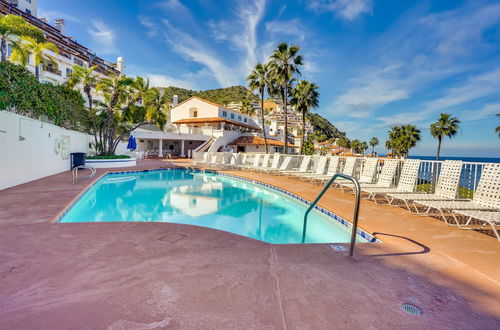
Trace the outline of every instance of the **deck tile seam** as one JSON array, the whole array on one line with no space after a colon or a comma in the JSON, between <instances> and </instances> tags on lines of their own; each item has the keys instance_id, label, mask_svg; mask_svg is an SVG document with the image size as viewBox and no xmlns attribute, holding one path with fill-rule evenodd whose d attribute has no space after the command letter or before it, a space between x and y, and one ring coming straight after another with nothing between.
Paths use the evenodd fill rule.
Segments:
<instances>
[{"instance_id":1,"label":"deck tile seam","mask_svg":"<svg viewBox=\"0 0 500 330\"><path fill-rule=\"evenodd\" d=\"M280 311L281 318L283 326L283 329L288 330L289 328L287 324L287 320L282 300L282 297L279 283L278 272L276 264L276 260L275 249L274 245L270 245L271 256L270 260L271 264L271 271L274 278L275 286L275 295L278 302L278 306Z\"/></svg>"}]
</instances>

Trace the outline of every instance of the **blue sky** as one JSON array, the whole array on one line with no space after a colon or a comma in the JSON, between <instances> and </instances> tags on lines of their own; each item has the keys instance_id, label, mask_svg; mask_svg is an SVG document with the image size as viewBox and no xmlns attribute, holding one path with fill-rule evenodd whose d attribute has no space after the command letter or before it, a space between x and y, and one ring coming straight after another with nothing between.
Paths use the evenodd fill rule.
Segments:
<instances>
[{"instance_id":1,"label":"blue sky","mask_svg":"<svg viewBox=\"0 0 500 330\"><path fill-rule=\"evenodd\" d=\"M320 85L320 106L316 111L330 120L351 138L366 140L376 135L382 143L377 149L381 154L390 125L413 123L422 130L423 139L411 155L431 155L435 153L436 141L430 136L428 128L441 112L452 113L462 121L462 130L455 139L444 141L442 155L500 157L500 140L493 130L500 122L493 114L500 113L500 1L482 1L303 0L289 1L239 0L150 0L99 0L74 1L60 0L39 0L39 17L47 17L52 23L55 18L65 18L67 25L67 33L108 60L114 61L118 55L125 58L127 74L147 76L157 86L176 86L198 90L245 84L245 78L257 61L265 61L276 45L282 41L300 45L305 59L301 77Z\"/></svg>"}]
</instances>

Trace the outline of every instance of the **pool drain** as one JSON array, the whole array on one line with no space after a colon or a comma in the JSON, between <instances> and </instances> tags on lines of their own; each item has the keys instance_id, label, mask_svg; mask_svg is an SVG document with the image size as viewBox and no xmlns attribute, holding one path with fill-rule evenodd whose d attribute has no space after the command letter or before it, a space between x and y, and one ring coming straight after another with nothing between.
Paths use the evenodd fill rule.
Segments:
<instances>
[{"instance_id":1,"label":"pool drain","mask_svg":"<svg viewBox=\"0 0 500 330\"><path fill-rule=\"evenodd\" d=\"M334 250L339 252L340 251L346 251L346 248L340 245L330 245L330 247Z\"/></svg>"},{"instance_id":2,"label":"pool drain","mask_svg":"<svg viewBox=\"0 0 500 330\"><path fill-rule=\"evenodd\" d=\"M422 310L416 306L409 304L404 304L401 306L403 311L409 314L414 315L420 315L422 314Z\"/></svg>"}]
</instances>

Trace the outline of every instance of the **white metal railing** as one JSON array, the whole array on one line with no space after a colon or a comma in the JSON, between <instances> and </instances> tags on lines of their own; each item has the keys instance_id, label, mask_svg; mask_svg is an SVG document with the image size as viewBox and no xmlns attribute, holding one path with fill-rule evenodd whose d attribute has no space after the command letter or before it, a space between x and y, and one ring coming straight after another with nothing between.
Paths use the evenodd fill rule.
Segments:
<instances>
[{"instance_id":1,"label":"white metal railing","mask_svg":"<svg viewBox=\"0 0 500 330\"><path fill-rule=\"evenodd\" d=\"M482 170L487 163L477 162L463 162L462 170L461 172L457 197L464 198L472 198L477 187L481 176ZM437 183L443 162L444 161L426 160L421 160L417 181L415 188L416 191L433 192ZM367 158L361 158L357 165L353 177L358 178L363 169L364 163ZM295 155L289 155L293 156L291 164L292 167L296 167L300 162L301 156ZM375 176L375 181L377 180L384 163L384 158L381 158ZM402 166L399 166L399 168L394 177L394 186L398 183ZM247 162L251 163L257 153L246 153L250 156L247 157ZM338 172L341 171L346 158L341 156L340 159ZM401 160L401 165L405 162Z\"/></svg>"}]
</instances>

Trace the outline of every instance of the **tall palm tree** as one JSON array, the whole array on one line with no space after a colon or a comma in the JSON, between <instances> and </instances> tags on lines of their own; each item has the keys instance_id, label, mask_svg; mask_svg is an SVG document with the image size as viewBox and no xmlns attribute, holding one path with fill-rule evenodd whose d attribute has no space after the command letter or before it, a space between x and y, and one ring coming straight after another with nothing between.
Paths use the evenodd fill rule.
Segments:
<instances>
[{"instance_id":1,"label":"tall palm tree","mask_svg":"<svg viewBox=\"0 0 500 330\"><path fill-rule=\"evenodd\" d=\"M7 40L11 39L14 35L19 37L23 36L32 37L40 41L44 38L41 30L31 25L21 17L16 15L9 14L2 17L0 17L0 45L1 61L6 61L7 57ZM15 43L12 39L11 42Z\"/></svg>"},{"instance_id":2,"label":"tall palm tree","mask_svg":"<svg viewBox=\"0 0 500 330\"><path fill-rule=\"evenodd\" d=\"M440 116L436 122L430 125L430 132L432 136L438 139L438 144L437 149L436 160L439 160L440 155L440 151L443 137L449 137L450 139L456 135L458 131L460 122L461 121L454 117L453 118L451 114L441 113Z\"/></svg>"},{"instance_id":3,"label":"tall palm tree","mask_svg":"<svg viewBox=\"0 0 500 330\"><path fill-rule=\"evenodd\" d=\"M280 92L284 107L284 115L285 153L288 153L288 124L287 111L289 91L291 83L296 75L300 75L299 66L303 64L303 57L299 53L300 47L295 45L289 46L287 43L283 42L279 44L270 57L270 70L272 75L276 82L280 87Z\"/></svg>"},{"instance_id":4,"label":"tall palm tree","mask_svg":"<svg viewBox=\"0 0 500 330\"><path fill-rule=\"evenodd\" d=\"M373 155L374 153L374 149L379 143L379 139L376 137L372 137L369 142L369 144L372 148L372 150L371 154Z\"/></svg>"},{"instance_id":5,"label":"tall palm tree","mask_svg":"<svg viewBox=\"0 0 500 330\"><path fill-rule=\"evenodd\" d=\"M368 148L368 144L364 141L363 140L360 144L359 148L360 152L364 155L365 153Z\"/></svg>"},{"instance_id":6,"label":"tall palm tree","mask_svg":"<svg viewBox=\"0 0 500 330\"><path fill-rule=\"evenodd\" d=\"M495 130L496 133L498 133L500 139L500 126L497 126ZM500 117L500 114L496 114L496 116Z\"/></svg>"},{"instance_id":7,"label":"tall palm tree","mask_svg":"<svg viewBox=\"0 0 500 330\"><path fill-rule=\"evenodd\" d=\"M77 65L75 65L68 81L69 87L74 88L78 88L81 84L84 93L87 97L88 101L89 116L90 116L94 131L94 135L96 146L98 144L96 132L97 132L97 127L96 120L93 109L92 88L98 81L97 75L93 73L97 66L92 66L88 68Z\"/></svg>"},{"instance_id":8,"label":"tall palm tree","mask_svg":"<svg viewBox=\"0 0 500 330\"><path fill-rule=\"evenodd\" d=\"M135 77L130 85L131 90L130 91L130 103L132 104L139 103L143 103L143 99L150 90L150 86L149 79L145 79L142 77L138 76L136 77Z\"/></svg>"},{"instance_id":9,"label":"tall palm tree","mask_svg":"<svg viewBox=\"0 0 500 330\"><path fill-rule=\"evenodd\" d=\"M306 139L306 116L311 108L315 108L319 106L319 92L317 91L319 87L313 83L305 80L301 80L291 91L290 93L292 96L290 102L302 115L302 137L300 151L301 154L304 154L304 142Z\"/></svg>"},{"instance_id":10,"label":"tall palm tree","mask_svg":"<svg viewBox=\"0 0 500 330\"><path fill-rule=\"evenodd\" d=\"M104 118L101 133L102 135L100 139L104 154L108 154L112 153L113 145L113 141L115 134L115 129L113 124L115 120L115 117L120 116L121 106L125 104L130 98L130 87L134 80L131 78L119 75L115 75L101 79L98 83L96 90L103 93L104 99L103 105L104 109L103 114Z\"/></svg>"},{"instance_id":11,"label":"tall palm tree","mask_svg":"<svg viewBox=\"0 0 500 330\"><path fill-rule=\"evenodd\" d=\"M259 63L257 63L254 69L247 78L248 86L249 84L249 89L253 92L257 90L260 94L261 112L262 128L265 145L266 153L268 153L268 146L265 128L264 96L266 88L268 84L269 66Z\"/></svg>"},{"instance_id":12,"label":"tall palm tree","mask_svg":"<svg viewBox=\"0 0 500 330\"><path fill-rule=\"evenodd\" d=\"M24 66L28 65L29 55L32 55L35 68L35 76L39 79L39 66L45 61L51 62L53 66L57 68L57 64L54 58L46 53L46 51L51 51L58 55L59 51L56 45L52 43L44 41L40 41L33 37L29 37L23 36L21 38L21 42L15 43L13 46L13 51L11 55L11 61L19 62Z\"/></svg>"}]
</instances>

